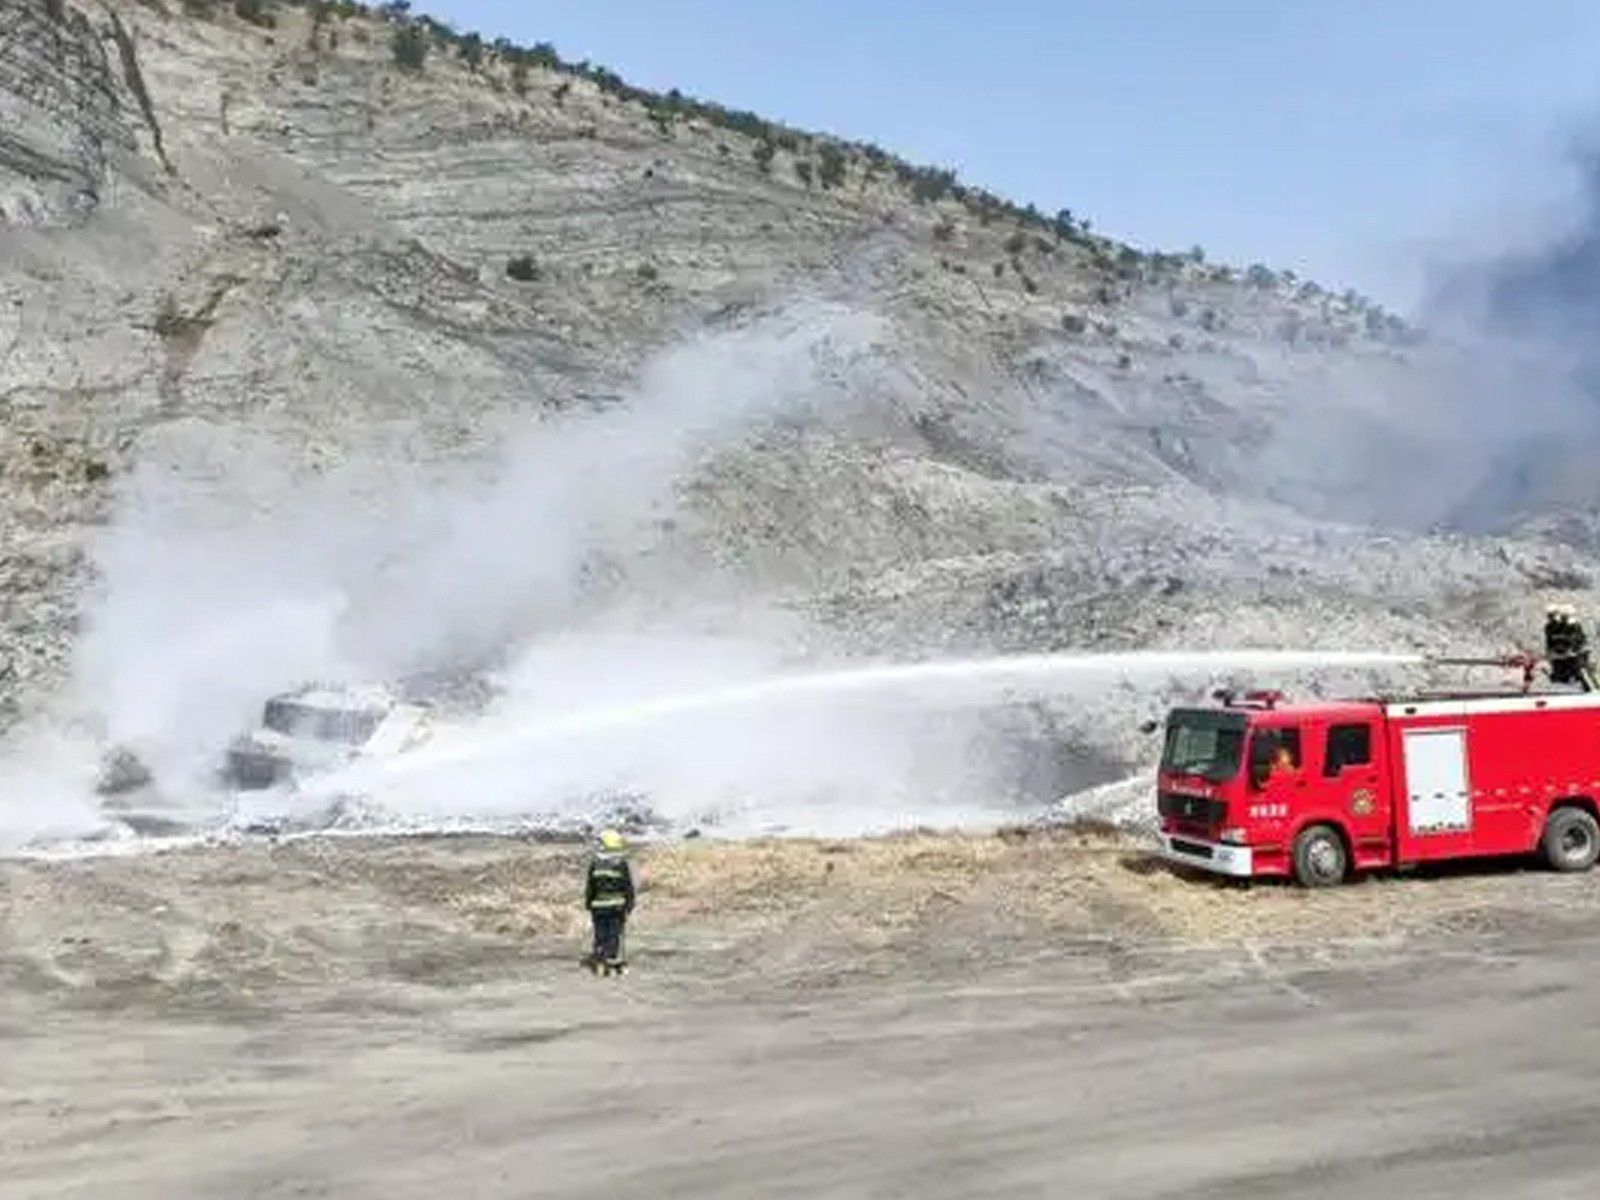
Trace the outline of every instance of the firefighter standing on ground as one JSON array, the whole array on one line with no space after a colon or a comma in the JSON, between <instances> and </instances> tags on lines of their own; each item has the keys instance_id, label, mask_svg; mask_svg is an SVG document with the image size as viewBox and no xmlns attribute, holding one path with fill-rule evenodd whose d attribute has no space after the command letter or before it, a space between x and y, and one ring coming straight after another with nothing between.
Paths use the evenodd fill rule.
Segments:
<instances>
[{"instance_id":1,"label":"firefighter standing on ground","mask_svg":"<svg viewBox=\"0 0 1600 1200\"><path fill-rule=\"evenodd\" d=\"M631 870L626 857L624 840L616 831L607 829L600 836L598 850L590 862L586 878L585 901L593 922L593 948L588 962L593 971L607 973L620 972L626 965L622 949L625 924L634 907L635 894Z\"/></svg>"},{"instance_id":2,"label":"firefighter standing on ground","mask_svg":"<svg viewBox=\"0 0 1600 1200\"><path fill-rule=\"evenodd\" d=\"M1544 633L1546 655L1549 665L1551 682L1559 684L1579 684L1587 691L1596 690L1596 683L1585 631L1577 619L1576 611L1571 605L1553 604L1547 610Z\"/></svg>"}]
</instances>

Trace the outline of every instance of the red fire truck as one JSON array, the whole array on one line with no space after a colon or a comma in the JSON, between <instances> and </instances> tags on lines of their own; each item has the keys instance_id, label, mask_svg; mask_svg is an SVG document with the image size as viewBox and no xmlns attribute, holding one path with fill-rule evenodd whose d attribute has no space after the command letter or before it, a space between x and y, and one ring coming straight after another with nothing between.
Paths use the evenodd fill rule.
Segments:
<instances>
[{"instance_id":1,"label":"red fire truck","mask_svg":"<svg viewBox=\"0 0 1600 1200\"><path fill-rule=\"evenodd\" d=\"M1540 853L1553 869L1587 871L1600 853L1600 692L1525 692L1502 694L1462 694L1399 699L1284 704L1279 693L1220 694L1218 707L1175 709L1168 717L1157 789L1163 854L1173 861L1234 877L1290 876L1308 887L1337 884L1356 871L1471 857Z\"/></svg>"}]
</instances>

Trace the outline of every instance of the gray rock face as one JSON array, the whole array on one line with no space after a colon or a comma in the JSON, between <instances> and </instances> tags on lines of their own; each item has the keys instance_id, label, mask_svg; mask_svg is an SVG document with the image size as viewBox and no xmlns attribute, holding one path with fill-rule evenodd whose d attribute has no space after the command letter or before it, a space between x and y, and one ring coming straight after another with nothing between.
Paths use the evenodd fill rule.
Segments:
<instances>
[{"instance_id":1,"label":"gray rock face","mask_svg":"<svg viewBox=\"0 0 1600 1200\"><path fill-rule=\"evenodd\" d=\"M828 187L817 174L825 143L804 136L764 157L754 139L695 117L663 120L585 80L536 67L522 80L495 54L476 68L440 48L418 73L396 66L385 21L280 7L275 29L246 25L223 6L196 17L174 0L0 0L0 682L0 724L47 705L72 673L78 632L102 575L94 546L143 470L213 490L218 511L260 512L356 459L403 494L410 479L491 463L518 428L657 394L634 383L660 350L691 340L858 315L875 323L865 351L835 363L823 327L806 368L839 401L766 412L673 477L678 506L619 562L585 562L584 593L595 606L694 586L799 614L807 650L876 654L1242 644L1496 649L1532 628L1531 592L1588 587L1592 562L1555 543L1370 531L1391 495L1414 517L1478 484L1422 459L1431 431L1387 423L1385 399L1415 389L1427 348L1356 302L1292 280L1134 252L1086 234L1058 237L950 196L919 203L896 173L853 149ZM278 455L284 487L251 491L245 439ZM1132 696L1106 701L1106 729L1149 704ZM1101 733L1109 753L1138 757L1121 734Z\"/></svg>"},{"instance_id":2,"label":"gray rock face","mask_svg":"<svg viewBox=\"0 0 1600 1200\"><path fill-rule=\"evenodd\" d=\"M0 34L0 224L52 224L83 216L97 205L113 163L137 149L124 109L127 92L117 84L114 68L102 38L82 11L48 0L8 4Z\"/></svg>"}]
</instances>

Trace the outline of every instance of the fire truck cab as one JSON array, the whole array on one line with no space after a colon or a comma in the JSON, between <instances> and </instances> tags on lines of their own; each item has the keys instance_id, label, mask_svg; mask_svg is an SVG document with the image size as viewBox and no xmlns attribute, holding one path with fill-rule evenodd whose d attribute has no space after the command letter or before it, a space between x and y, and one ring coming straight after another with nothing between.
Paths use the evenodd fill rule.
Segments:
<instances>
[{"instance_id":1,"label":"fire truck cab","mask_svg":"<svg viewBox=\"0 0 1600 1200\"><path fill-rule=\"evenodd\" d=\"M1277 693L1219 694L1217 707L1175 709L1167 719L1157 798L1163 855L1172 861L1236 877L1290 876L1306 886L1335 885L1353 872L1446 859L1541 852L1550 866L1563 871L1589 870L1600 855L1600 692L1524 692L1285 704Z\"/></svg>"}]
</instances>

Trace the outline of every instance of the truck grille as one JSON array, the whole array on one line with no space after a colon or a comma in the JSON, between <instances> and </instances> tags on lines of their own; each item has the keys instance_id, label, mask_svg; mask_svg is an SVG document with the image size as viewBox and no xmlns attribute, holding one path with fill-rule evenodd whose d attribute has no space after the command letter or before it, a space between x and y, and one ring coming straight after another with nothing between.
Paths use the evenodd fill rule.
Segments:
<instances>
[{"instance_id":1,"label":"truck grille","mask_svg":"<svg viewBox=\"0 0 1600 1200\"><path fill-rule=\"evenodd\" d=\"M1163 817L1209 826L1221 825L1226 817L1226 805L1224 801L1161 791L1158 795L1158 812Z\"/></svg>"},{"instance_id":2,"label":"truck grille","mask_svg":"<svg viewBox=\"0 0 1600 1200\"><path fill-rule=\"evenodd\" d=\"M1206 859L1212 858L1214 853L1213 847L1200 843L1174 837L1170 839L1170 846L1174 852L1186 854Z\"/></svg>"}]
</instances>

